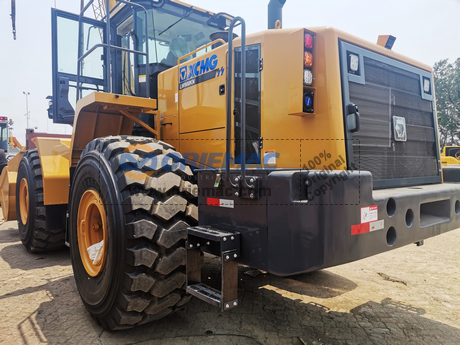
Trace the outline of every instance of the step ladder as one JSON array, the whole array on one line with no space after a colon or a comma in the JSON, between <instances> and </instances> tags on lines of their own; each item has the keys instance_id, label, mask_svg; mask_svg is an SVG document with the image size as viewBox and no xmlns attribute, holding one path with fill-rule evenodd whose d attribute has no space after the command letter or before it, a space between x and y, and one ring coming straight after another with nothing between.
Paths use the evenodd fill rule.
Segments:
<instances>
[{"instance_id":1,"label":"step ladder","mask_svg":"<svg viewBox=\"0 0 460 345\"><path fill-rule=\"evenodd\" d=\"M240 233L236 232L230 232L219 230L206 226L188 227L187 242L186 241L187 250L187 255L186 270L187 274L186 291L190 294L221 309L221 311L227 311L238 306L237 287L238 289L238 264L237 260L240 256ZM202 253L204 252L221 258L221 291L202 283L201 280Z\"/></svg>"}]
</instances>

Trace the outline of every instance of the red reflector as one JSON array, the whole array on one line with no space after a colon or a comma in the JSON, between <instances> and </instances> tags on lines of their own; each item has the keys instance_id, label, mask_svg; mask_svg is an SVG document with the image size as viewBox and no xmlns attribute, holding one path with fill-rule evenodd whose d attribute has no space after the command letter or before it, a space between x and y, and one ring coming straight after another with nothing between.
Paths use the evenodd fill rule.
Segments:
<instances>
[{"instance_id":1,"label":"red reflector","mask_svg":"<svg viewBox=\"0 0 460 345\"><path fill-rule=\"evenodd\" d=\"M362 223L364 224L352 225L351 228L351 235L356 235L370 232L370 228L369 223Z\"/></svg>"},{"instance_id":2,"label":"red reflector","mask_svg":"<svg viewBox=\"0 0 460 345\"><path fill-rule=\"evenodd\" d=\"M304 55L304 66L307 68L312 67L313 61L313 57L311 53L309 52L305 52Z\"/></svg>"},{"instance_id":3,"label":"red reflector","mask_svg":"<svg viewBox=\"0 0 460 345\"><path fill-rule=\"evenodd\" d=\"M214 206L220 206L220 199L214 198L207 198L207 205Z\"/></svg>"},{"instance_id":4,"label":"red reflector","mask_svg":"<svg viewBox=\"0 0 460 345\"><path fill-rule=\"evenodd\" d=\"M313 37L309 34L305 34L304 45L305 43L305 48L310 49L314 48L313 47Z\"/></svg>"}]
</instances>

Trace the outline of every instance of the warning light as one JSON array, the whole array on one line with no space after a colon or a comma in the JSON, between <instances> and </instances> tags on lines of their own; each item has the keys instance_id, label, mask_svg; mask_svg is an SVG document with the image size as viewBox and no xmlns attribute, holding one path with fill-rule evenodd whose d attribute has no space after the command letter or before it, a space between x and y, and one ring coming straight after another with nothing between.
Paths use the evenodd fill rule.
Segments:
<instances>
[{"instance_id":1,"label":"warning light","mask_svg":"<svg viewBox=\"0 0 460 345\"><path fill-rule=\"evenodd\" d=\"M304 44L306 49L312 49L313 47L313 39L312 35L306 33L305 36L304 40Z\"/></svg>"},{"instance_id":2,"label":"warning light","mask_svg":"<svg viewBox=\"0 0 460 345\"><path fill-rule=\"evenodd\" d=\"M304 55L304 66L307 68L312 67L313 63L313 57L311 53L309 52L305 52Z\"/></svg>"}]
</instances>

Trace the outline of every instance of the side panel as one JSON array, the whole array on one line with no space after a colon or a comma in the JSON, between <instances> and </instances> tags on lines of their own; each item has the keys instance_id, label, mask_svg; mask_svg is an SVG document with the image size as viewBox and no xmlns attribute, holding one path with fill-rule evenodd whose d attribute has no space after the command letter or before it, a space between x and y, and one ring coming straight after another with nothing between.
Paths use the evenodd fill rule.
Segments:
<instances>
[{"instance_id":1,"label":"side panel","mask_svg":"<svg viewBox=\"0 0 460 345\"><path fill-rule=\"evenodd\" d=\"M180 134L180 145L181 153L183 156L192 166L200 168L216 168L218 169L223 167L225 163L224 154L225 156L225 139L226 133L224 128L218 129L192 133L184 134Z\"/></svg>"},{"instance_id":2,"label":"side panel","mask_svg":"<svg viewBox=\"0 0 460 345\"><path fill-rule=\"evenodd\" d=\"M179 108L180 133L187 133L225 127L226 113L226 101L225 92L221 93L221 86L225 87L226 81L226 68L227 64L226 53L226 46L222 46L179 65L179 73L177 82L179 86L178 98Z\"/></svg>"},{"instance_id":3,"label":"side panel","mask_svg":"<svg viewBox=\"0 0 460 345\"><path fill-rule=\"evenodd\" d=\"M162 140L173 146L179 151L179 123L178 100L178 68L174 67L158 75L158 110L160 111L161 123L161 136Z\"/></svg>"}]
</instances>

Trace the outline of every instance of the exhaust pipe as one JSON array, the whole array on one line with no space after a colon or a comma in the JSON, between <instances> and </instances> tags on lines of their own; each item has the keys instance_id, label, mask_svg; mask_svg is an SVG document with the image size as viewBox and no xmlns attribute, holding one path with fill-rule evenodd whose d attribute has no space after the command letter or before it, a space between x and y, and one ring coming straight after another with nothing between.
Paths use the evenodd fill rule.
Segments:
<instances>
[{"instance_id":1,"label":"exhaust pipe","mask_svg":"<svg viewBox=\"0 0 460 345\"><path fill-rule=\"evenodd\" d=\"M286 0L270 0L270 1L268 5L268 29L275 29L276 27L276 22L279 20L282 24L282 11L283 7L286 2Z\"/></svg>"}]
</instances>

